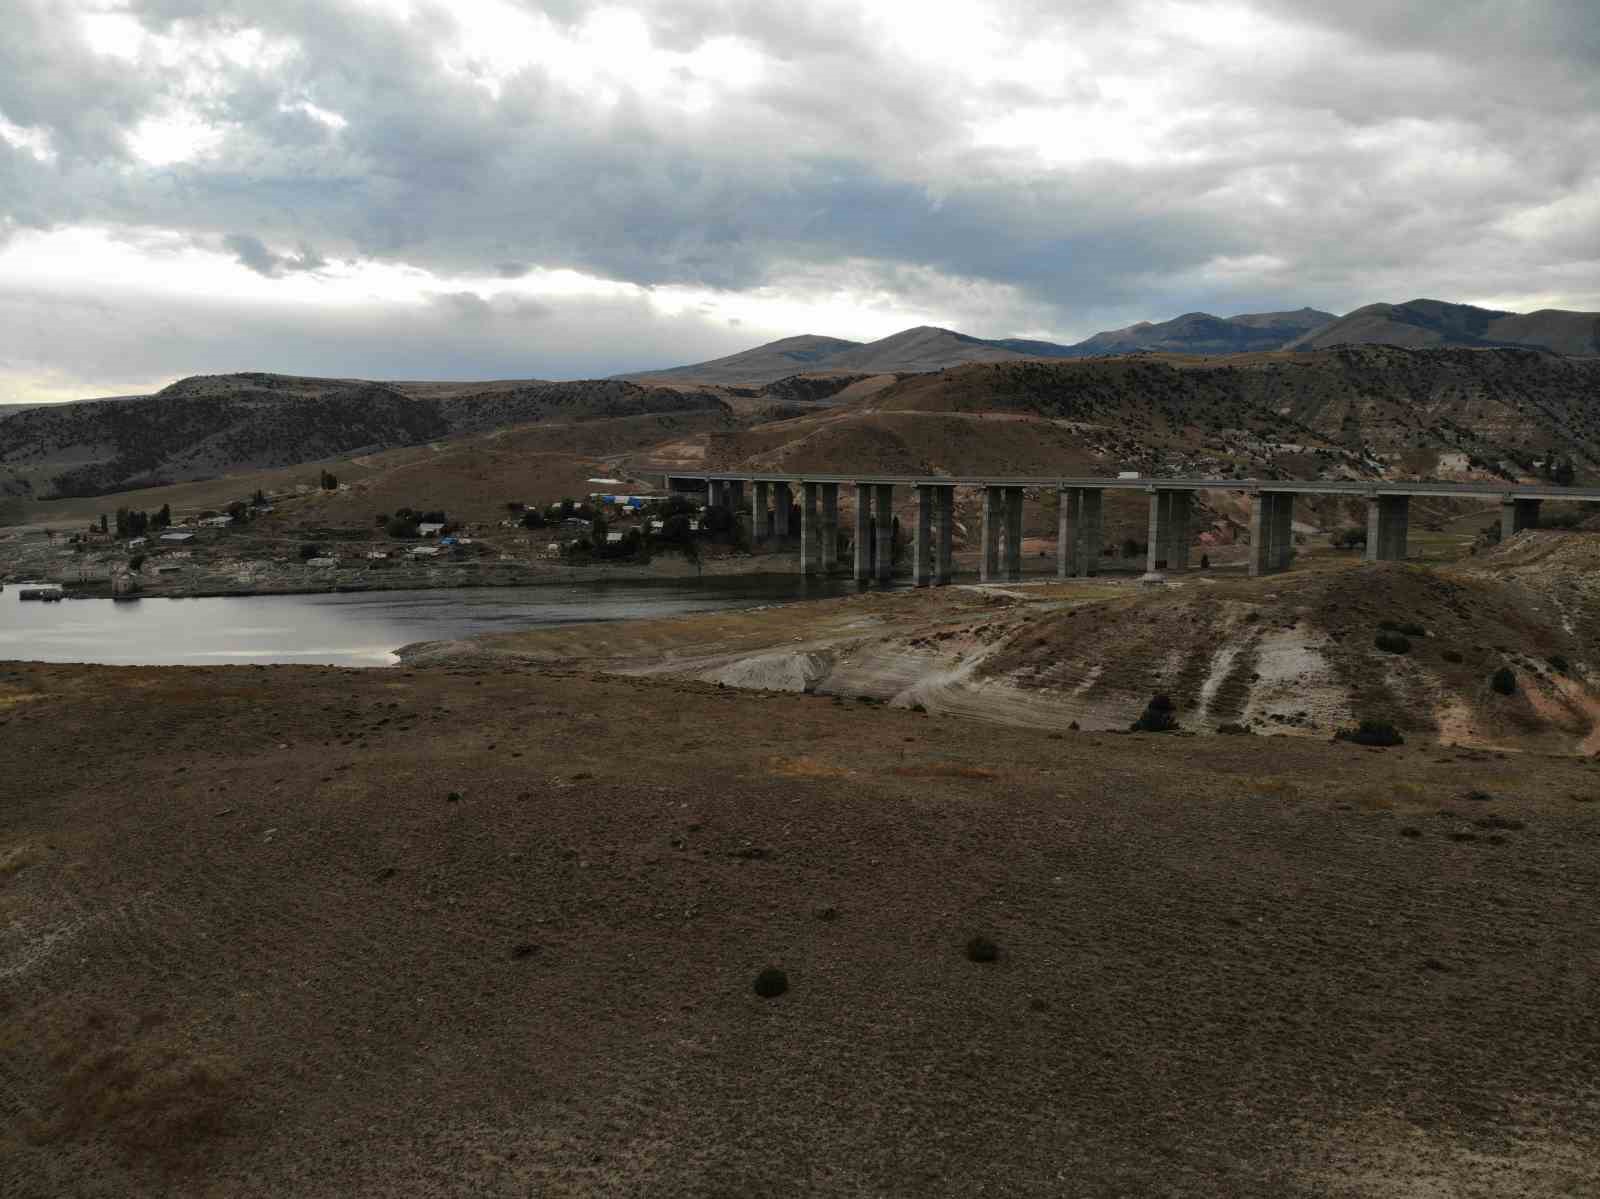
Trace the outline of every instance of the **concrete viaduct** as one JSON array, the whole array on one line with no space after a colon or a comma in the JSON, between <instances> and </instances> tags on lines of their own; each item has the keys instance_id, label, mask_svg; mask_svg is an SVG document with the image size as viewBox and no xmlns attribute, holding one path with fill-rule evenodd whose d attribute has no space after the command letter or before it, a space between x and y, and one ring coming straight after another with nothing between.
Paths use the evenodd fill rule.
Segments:
<instances>
[{"instance_id":1,"label":"concrete viaduct","mask_svg":"<svg viewBox=\"0 0 1600 1199\"><path fill-rule=\"evenodd\" d=\"M838 496L841 483L857 488L853 574L857 580L889 580L895 487L915 487L918 500L914 537L913 577L916 585L945 584L951 580L955 487L983 489L980 578L983 582L1021 579L1022 506L1025 488L1059 491L1058 574L1062 578L1096 575L1102 546L1102 504L1106 490L1143 491L1149 498L1148 571L1165 561L1167 571L1187 570L1190 545L1190 516L1195 493L1202 490L1246 491L1251 496L1250 576L1286 570L1291 559L1293 506L1296 495L1341 495L1367 500L1367 561L1397 561L1406 558L1410 498L1431 496L1499 500L1503 536L1538 526L1541 501L1551 499L1600 503L1600 488L1513 485L1493 483L1434 483L1171 478L1121 478L878 476L808 474L672 473L665 480L668 491L706 493L708 503L739 511L749 499L755 540L799 535L802 572L831 574L837 569ZM789 529L795 485L799 490L800 530ZM877 513L875 545L871 536L873 507Z\"/></svg>"}]
</instances>

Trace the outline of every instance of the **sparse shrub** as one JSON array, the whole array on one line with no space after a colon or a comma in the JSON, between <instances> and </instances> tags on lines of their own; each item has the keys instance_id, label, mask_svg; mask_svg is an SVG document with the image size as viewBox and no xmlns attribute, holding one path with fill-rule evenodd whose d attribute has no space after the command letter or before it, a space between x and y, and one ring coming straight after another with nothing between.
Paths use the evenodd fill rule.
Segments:
<instances>
[{"instance_id":1,"label":"sparse shrub","mask_svg":"<svg viewBox=\"0 0 1600 1199\"><path fill-rule=\"evenodd\" d=\"M1376 647L1387 652L1397 654L1404 654L1409 652L1411 648L1411 642L1407 637L1397 632L1387 631L1380 631L1375 638Z\"/></svg>"},{"instance_id":2,"label":"sparse shrub","mask_svg":"<svg viewBox=\"0 0 1600 1199\"><path fill-rule=\"evenodd\" d=\"M1131 731L1163 732L1175 730L1179 727L1175 714L1175 706L1169 696L1163 693L1155 695L1139 718L1132 724Z\"/></svg>"},{"instance_id":3,"label":"sparse shrub","mask_svg":"<svg viewBox=\"0 0 1600 1199\"><path fill-rule=\"evenodd\" d=\"M1374 720L1362 720L1356 729L1343 729L1336 731L1334 739L1369 746L1390 747L1404 744L1404 738L1391 723Z\"/></svg>"},{"instance_id":4,"label":"sparse shrub","mask_svg":"<svg viewBox=\"0 0 1600 1199\"><path fill-rule=\"evenodd\" d=\"M303 543L299 549L299 556L303 561L309 559L323 556L323 552L321 547L314 543Z\"/></svg>"},{"instance_id":5,"label":"sparse shrub","mask_svg":"<svg viewBox=\"0 0 1600 1199\"><path fill-rule=\"evenodd\" d=\"M1223 735L1252 735L1252 730L1248 725L1240 722L1227 722L1217 727L1217 733Z\"/></svg>"},{"instance_id":6,"label":"sparse shrub","mask_svg":"<svg viewBox=\"0 0 1600 1199\"><path fill-rule=\"evenodd\" d=\"M1329 536L1330 543L1334 548L1343 549L1353 549L1364 547L1367 541L1367 532L1364 527L1356 526L1350 526L1335 531Z\"/></svg>"},{"instance_id":7,"label":"sparse shrub","mask_svg":"<svg viewBox=\"0 0 1600 1199\"><path fill-rule=\"evenodd\" d=\"M770 966L765 968L757 975L753 985L754 993L763 998L775 998L785 993L789 987L786 972L780 968Z\"/></svg>"},{"instance_id":8,"label":"sparse shrub","mask_svg":"<svg viewBox=\"0 0 1600 1199\"><path fill-rule=\"evenodd\" d=\"M1547 660L1552 669L1559 673L1566 674L1570 669L1570 665L1567 659L1561 654L1551 654Z\"/></svg>"},{"instance_id":9,"label":"sparse shrub","mask_svg":"<svg viewBox=\"0 0 1600 1199\"><path fill-rule=\"evenodd\" d=\"M1502 695L1509 696L1514 694L1516 690L1516 677L1509 667L1502 666L1491 676L1490 685L1492 690Z\"/></svg>"},{"instance_id":10,"label":"sparse shrub","mask_svg":"<svg viewBox=\"0 0 1600 1199\"><path fill-rule=\"evenodd\" d=\"M1378 629L1385 631L1396 632L1409 637L1426 637L1426 630L1414 622L1401 622L1393 620L1384 620L1379 622Z\"/></svg>"},{"instance_id":11,"label":"sparse shrub","mask_svg":"<svg viewBox=\"0 0 1600 1199\"><path fill-rule=\"evenodd\" d=\"M1452 649L1446 649L1440 652L1443 660L1447 662L1458 664L1464 662L1464 657L1460 651Z\"/></svg>"},{"instance_id":12,"label":"sparse shrub","mask_svg":"<svg viewBox=\"0 0 1600 1199\"><path fill-rule=\"evenodd\" d=\"M996 943L987 937L980 934L972 937L967 943L965 949L966 955L969 960L976 963L990 963L996 961L999 955L999 949Z\"/></svg>"}]
</instances>

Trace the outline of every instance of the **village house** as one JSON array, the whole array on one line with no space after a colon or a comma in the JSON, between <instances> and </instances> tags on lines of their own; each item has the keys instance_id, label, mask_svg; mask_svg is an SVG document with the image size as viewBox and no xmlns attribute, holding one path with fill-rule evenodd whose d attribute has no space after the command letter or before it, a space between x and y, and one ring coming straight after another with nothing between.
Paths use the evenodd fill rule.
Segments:
<instances>
[{"instance_id":1,"label":"village house","mask_svg":"<svg viewBox=\"0 0 1600 1199\"><path fill-rule=\"evenodd\" d=\"M191 532L172 531L161 534L159 538L161 542L172 544L182 544L193 540L194 534Z\"/></svg>"},{"instance_id":2,"label":"village house","mask_svg":"<svg viewBox=\"0 0 1600 1199\"><path fill-rule=\"evenodd\" d=\"M425 537L438 535L445 526L442 522L422 522L418 524L418 534Z\"/></svg>"}]
</instances>

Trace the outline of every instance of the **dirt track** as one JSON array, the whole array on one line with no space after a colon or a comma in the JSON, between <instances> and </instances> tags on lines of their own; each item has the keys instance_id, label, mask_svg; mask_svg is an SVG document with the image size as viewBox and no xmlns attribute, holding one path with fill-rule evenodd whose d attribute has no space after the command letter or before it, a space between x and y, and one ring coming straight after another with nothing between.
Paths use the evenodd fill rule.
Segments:
<instances>
[{"instance_id":1,"label":"dirt track","mask_svg":"<svg viewBox=\"0 0 1600 1199\"><path fill-rule=\"evenodd\" d=\"M1416 749L1373 751L1297 738L1045 734L814 697L505 667L479 673L281 668L131 669L0 666L0 1192L8 1196L505 1194L1578 1195L1600 1180L1600 924L1600 767L1583 760ZM758 999L750 981L769 962L787 968L790 992ZM969 962L962 946L981 931L1002 947L997 963Z\"/></svg>"}]
</instances>

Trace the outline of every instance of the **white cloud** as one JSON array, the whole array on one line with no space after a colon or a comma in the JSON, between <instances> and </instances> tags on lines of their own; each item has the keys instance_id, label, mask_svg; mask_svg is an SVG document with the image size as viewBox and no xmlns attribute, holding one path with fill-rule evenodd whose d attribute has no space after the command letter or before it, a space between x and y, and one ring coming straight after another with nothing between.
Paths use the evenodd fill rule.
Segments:
<instances>
[{"instance_id":1,"label":"white cloud","mask_svg":"<svg viewBox=\"0 0 1600 1199\"><path fill-rule=\"evenodd\" d=\"M640 364L617 320L629 313L652 329L691 329L693 343L735 348L768 332L870 337L927 321L983 334L1071 337L1194 308L1334 307L1417 296L1495 297L1506 306L1594 306L1600 175L1600 33L1582 0L1549 0L1513 19L1502 5L1307 4L1299 0L21 0L0 46L0 278L30 295L170 309L213 301L240 315L287 304L370 329L372 314L433 313L424 324L439 335L547 314L540 329L568 329L584 352L556 347L546 337L526 370L622 370ZM85 358L81 339L107 338L91 321L28 352L45 390ZM204 323L221 340L208 358L190 337L172 343L209 362L258 344L237 328ZM442 341L437 370L469 369ZM576 314L602 322L586 337Z\"/></svg>"}]
</instances>

